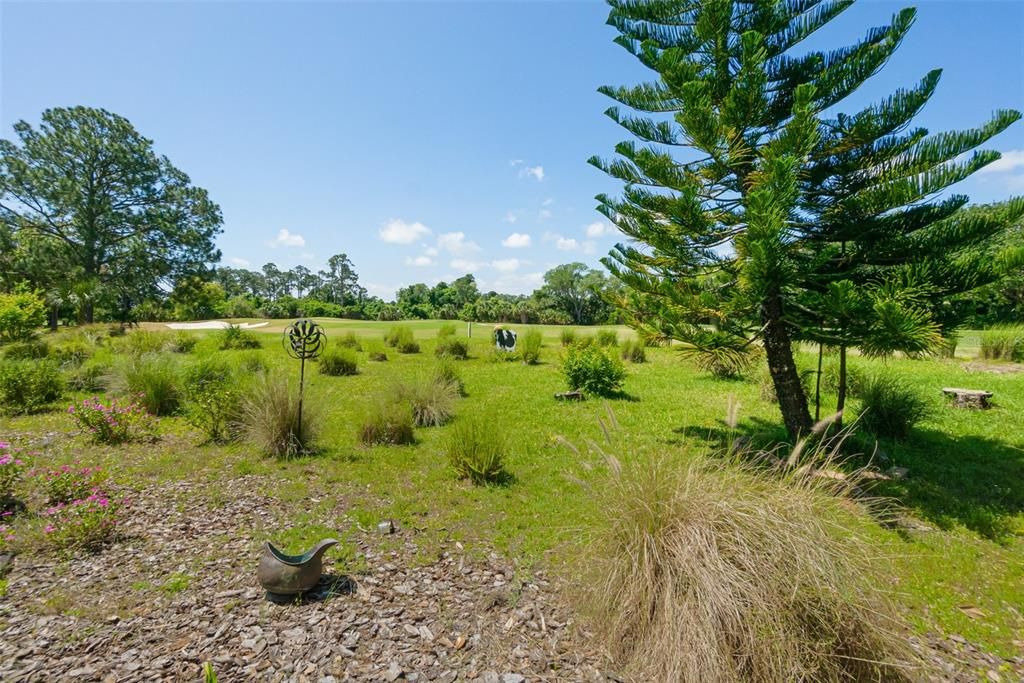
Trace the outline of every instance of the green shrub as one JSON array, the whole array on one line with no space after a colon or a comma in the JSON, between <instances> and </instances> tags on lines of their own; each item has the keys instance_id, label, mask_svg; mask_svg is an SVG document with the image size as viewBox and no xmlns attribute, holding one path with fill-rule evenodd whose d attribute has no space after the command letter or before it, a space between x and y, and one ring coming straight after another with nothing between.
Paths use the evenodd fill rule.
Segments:
<instances>
[{"instance_id":1,"label":"green shrub","mask_svg":"<svg viewBox=\"0 0 1024 683\"><path fill-rule=\"evenodd\" d=\"M42 297L34 293L22 291L13 293L0 293L0 343L6 342L29 341L37 332L39 327L46 323L46 304Z\"/></svg>"},{"instance_id":2,"label":"green shrub","mask_svg":"<svg viewBox=\"0 0 1024 683\"><path fill-rule=\"evenodd\" d=\"M116 348L125 353L133 355L155 354L167 350L171 340L171 334L139 329L130 332L117 342Z\"/></svg>"},{"instance_id":3,"label":"green shrub","mask_svg":"<svg viewBox=\"0 0 1024 683\"><path fill-rule=\"evenodd\" d=\"M248 374L261 374L268 371L269 366L264 356L260 351L254 350L247 350L238 355L238 367L244 372Z\"/></svg>"},{"instance_id":4,"label":"green shrub","mask_svg":"<svg viewBox=\"0 0 1024 683\"><path fill-rule=\"evenodd\" d=\"M50 352L50 356L64 367L69 368L79 367L95 353L95 347L83 340L79 339L69 339L57 345L53 346Z\"/></svg>"},{"instance_id":5,"label":"green shrub","mask_svg":"<svg viewBox=\"0 0 1024 683\"><path fill-rule=\"evenodd\" d=\"M613 330L598 330L595 339L598 346L603 347L618 346L618 338L617 333Z\"/></svg>"},{"instance_id":6,"label":"green shrub","mask_svg":"<svg viewBox=\"0 0 1024 683\"><path fill-rule=\"evenodd\" d=\"M416 426L422 427L443 425L450 420L454 413L455 404L459 396L458 386L437 378L420 378L399 383L393 392L397 399L408 403L412 409L413 419Z\"/></svg>"},{"instance_id":7,"label":"green shrub","mask_svg":"<svg viewBox=\"0 0 1024 683\"><path fill-rule=\"evenodd\" d=\"M606 455L607 468L595 468L587 483L594 512L583 532L587 538L570 590L599 647L608 653L625 680L772 683L784 681L884 681L902 683L918 679L920 670L908 645L899 614L880 589L889 566L879 559L861 530L873 523L827 489L829 479L809 476L787 480L755 467L698 456L680 467L678 460L637 458L622 460Z\"/></svg>"},{"instance_id":8,"label":"green shrub","mask_svg":"<svg viewBox=\"0 0 1024 683\"><path fill-rule=\"evenodd\" d=\"M414 354L420 352L420 345L414 341L401 341L396 347L397 351L402 354Z\"/></svg>"},{"instance_id":9,"label":"green shrub","mask_svg":"<svg viewBox=\"0 0 1024 683\"><path fill-rule=\"evenodd\" d=\"M576 340L576 331L571 328L563 328L560 333L561 346L566 347L572 345Z\"/></svg>"},{"instance_id":10,"label":"green shrub","mask_svg":"<svg viewBox=\"0 0 1024 683\"><path fill-rule=\"evenodd\" d=\"M1024 362L1024 325L1005 326L995 327L982 331L980 335L980 357L989 360L1001 360L1019 362Z\"/></svg>"},{"instance_id":11,"label":"green shrub","mask_svg":"<svg viewBox=\"0 0 1024 683\"><path fill-rule=\"evenodd\" d=\"M112 338L123 337L127 334L127 330L125 325L121 324L113 324L108 326L107 331L108 337Z\"/></svg>"},{"instance_id":12,"label":"green shrub","mask_svg":"<svg viewBox=\"0 0 1024 683\"><path fill-rule=\"evenodd\" d=\"M388 360L387 354L383 351L377 350L379 351L371 351L368 356L369 360L377 362L383 362Z\"/></svg>"},{"instance_id":13,"label":"green shrub","mask_svg":"<svg viewBox=\"0 0 1024 683\"><path fill-rule=\"evenodd\" d=\"M83 550L90 551L97 550L115 540L119 529L121 508L120 504L102 493L96 493L85 498L49 508L45 514L46 525L45 532L46 541L55 549L61 551Z\"/></svg>"},{"instance_id":14,"label":"green shrub","mask_svg":"<svg viewBox=\"0 0 1024 683\"><path fill-rule=\"evenodd\" d=\"M644 345L642 342L634 340L628 340L622 345L621 357L625 360L635 363L642 363L646 362L646 354Z\"/></svg>"},{"instance_id":15,"label":"green shrub","mask_svg":"<svg viewBox=\"0 0 1024 683\"><path fill-rule=\"evenodd\" d=\"M356 351L363 351L362 346L358 338L354 332L348 332L337 341L338 346Z\"/></svg>"},{"instance_id":16,"label":"green shrub","mask_svg":"<svg viewBox=\"0 0 1024 683\"><path fill-rule=\"evenodd\" d=\"M198 342L198 337L185 331L176 331L171 335L166 344L167 350L178 353L191 353L195 348Z\"/></svg>"},{"instance_id":17,"label":"green shrub","mask_svg":"<svg viewBox=\"0 0 1024 683\"><path fill-rule=\"evenodd\" d=\"M113 370L113 364L108 360L104 359L100 360L93 358L70 371L67 378L67 386L71 391L92 392L101 392L106 390Z\"/></svg>"},{"instance_id":18,"label":"green shrub","mask_svg":"<svg viewBox=\"0 0 1024 683\"><path fill-rule=\"evenodd\" d=\"M261 348L262 344L256 335L236 325L232 325L222 330L219 335L219 350L244 349L256 349Z\"/></svg>"},{"instance_id":19,"label":"green shrub","mask_svg":"<svg viewBox=\"0 0 1024 683\"><path fill-rule=\"evenodd\" d=\"M11 414L27 414L37 412L61 397L64 389L64 383L58 365L50 360L16 361L2 360L0 364L0 413Z\"/></svg>"},{"instance_id":20,"label":"green shrub","mask_svg":"<svg viewBox=\"0 0 1024 683\"><path fill-rule=\"evenodd\" d=\"M323 352L319 359L319 373L331 376L345 376L357 374L357 358L354 352L349 349L332 347Z\"/></svg>"},{"instance_id":21,"label":"green shrub","mask_svg":"<svg viewBox=\"0 0 1024 683\"><path fill-rule=\"evenodd\" d=\"M47 342L41 339L32 339L30 340L9 343L3 347L3 358L11 360L31 360L47 358L50 352L50 348Z\"/></svg>"},{"instance_id":22,"label":"green shrub","mask_svg":"<svg viewBox=\"0 0 1024 683\"><path fill-rule=\"evenodd\" d=\"M304 401L301 424L299 418L299 394L296 385L289 382L285 374L270 373L257 376L243 402L242 411L242 428L247 440L267 455L279 458L292 458L315 452L315 442L319 431L322 403L314 401Z\"/></svg>"},{"instance_id":23,"label":"green shrub","mask_svg":"<svg viewBox=\"0 0 1024 683\"><path fill-rule=\"evenodd\" d=\"M377 403L367 417L360 426L359 437L361 443L366 446L387 445L403 445L415 443L413 413L410 405L404 401L386 400Z\"/></svg>"},{"instance_id":24,"label":"green shrub","mask_svg":"<svg viewBox=\"0 0 1024 683\"><path fill-rule=\"evenodd\" d=\"M897 439L906 439L915 424L926 417L930 411L930 405L918 392L901 378L890 374L876 374L869 377L860 389L859 394L861 406L860 424L868 431L878 437Z\"/></svg>"},{"instance_id":25,"label":"green shrub","mask_svg":"<svg viewBox=\"0 0 1024 683\"><path fill-rule=\"evenodd\" d=\"M121 388L125 393L135 396L141 405L152 415L163 416L174 414L181 406L183 394L178 365L172 358L159 354L147 354L126 360L118 368Z\"/></svg>"},{"instance_id":26,"label":"green shrub","mask_svg":"<svg viewBox=\"0 0 1024 683\"><path fill-rule=\"evenodd\" d=\"M540 362L541 349L543 344L542 334L539 330L531 329L526 332L518 341L518 355L523 362L529 365L534 365Z\"/></svg>"},{"instance_id":27,"label":"green shrub","mask_svg":"<svg viewBox=\"0 0 1024 683\"><path fill-rule=\"evenodd\" d=\"M455 325L451 323L445 323L440 326L438 333L438 339L442 339L448 337L455 336L457 331Z\"/></svg>"},{"instance_id":28,"label":"green shrub","mask_svg":"<svg viewBox=\"0 0 1024 683\"><path fill-rule=\"evenodd\" d=\"M507 453L507 439L504 431L495 427L492 420L478 417L461 420L453 426L445 445L445 451L449 462L460 478L466 478L476 484L501 483L509 478L504 466L504 458Z\"/></svg>"},{"instance_id":29,"label":"green shrub","mask_svg":"<svg viewBox=\"0 0 1024 683\"><path fill-rule=\"evenodd\" d=\"M413 341L413 335L412 330L408 327L403 325L399 325L390 328L385 334L384 341L388 346L397 348L400 344L404 342L408 343Z\"/></svg>"},{"instance_id":30,"label":"green shrub","mask_svg":"<svg viewBox=\"0 0 1024 683\"><path fill-rule=\"evenodd\" d=\"M87 497L101 488L107 477L100 467L82 466L77 461L74 465L66 464L54 469L48 469L39 473L38 477L42 482L47 494L47 502L51 505L64 504Z\"/></svg>"},{"instance_id":31,"label":"green shrub","mask_svg":"<svg viewBox=\"0 0 1024 683\"><path fill-rule=\"evenodd\" d=\"M231 365L220 356L208 356L198 360L187 367L184 374L186 399L184 414L189 424L203 432L212 443L224 443L234 440L239 434L245 390L243 384Z\"/></svg>"},{"instance_id":32,"label":"green shrub","mask_svg":"<svg viewBox=\"0 0 1024 683\"><path fill-rule=\"evenodd\" d=\"M467 360L469 353L469 345L466 340L458 339L453 336L445 336L440 338L435 349L435 355L440 358L444 358L456 360Z\"/></svg>"},{"instance_id":33,"label":"green shrub","mask_svg":"<svg viewBox=\"0 0 1024 683\"><path fill-rule=\"evenodd\" d=\"M613 395L621 390L625 375L625 370L621 362L596 346L570 346L566 352L562 362L562 371L570 390L580 390L592 395L603 396Z\"/></svg>"}]
</instances>

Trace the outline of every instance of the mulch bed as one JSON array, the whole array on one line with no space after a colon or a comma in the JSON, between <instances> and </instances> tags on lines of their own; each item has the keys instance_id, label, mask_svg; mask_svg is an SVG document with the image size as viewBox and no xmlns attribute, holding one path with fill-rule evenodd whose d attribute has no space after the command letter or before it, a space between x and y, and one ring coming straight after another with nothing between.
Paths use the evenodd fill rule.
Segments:
<instances>
[{"instance_id":1,"label":"mulch bed","mask_svg":"<svg viewBox=\"0 0 1024 683\"><path fill-rule=\"evenodd\" d=\"M253 538L262 529L281 528L289 516L276 500L258 493L260 480L253 476L217 483L231 494L227 503L215 506L199 494L204 483L180 482L158 485L134 494L123 541L100 553L63 561L37 557L18 557L10 574L7 594L0 601L0 681L197 681L202 663L212 661L221 681L305 681L325 683L348 681L479 681L483 683L619 680L592 647L543 571L520 577L510 562L493 553L469 554L457 542L442 548L433 562L426 562L407 530L394 535L358 534L354 542L368 570L353 577L342 576L328 561L321 584L300 602L278 605L266 601L254 575L259 549ZM1024 679L1024 659L1007 662L986 654L956 636L951 639L913 639L914 645L940 669L936 681L1012 681ZM309 522L343 530L351 527L341 511ZM189 575L191 581L179 593L159 589L173 575Z\"/></svg>"}]
</instances>

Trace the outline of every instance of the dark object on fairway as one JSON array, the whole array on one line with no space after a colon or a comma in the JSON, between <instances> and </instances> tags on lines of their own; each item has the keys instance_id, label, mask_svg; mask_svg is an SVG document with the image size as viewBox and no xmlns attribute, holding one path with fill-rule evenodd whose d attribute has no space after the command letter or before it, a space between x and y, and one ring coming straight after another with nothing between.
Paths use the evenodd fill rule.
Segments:
<instances>
[{"instance_id":1,"label":"dark object on fairway","mask_svg":"<svg viewBox=\"0 0 1024 683\"><path fill-rule=\"evenodd\" d=\"M993 396L992 392L981 390L973 390L958 388L943 388L942 390L945 395L954 398L956 407L963 408L988 409L990 406L988 400Z\"/></svg>"},{"instance_id":2,"label":"dark object on fairway","mask_svg":"<svg viewBox=\"0 0 1024 683\"><path fill-rule=\"evenodd\" d=\"M582 401L585 397L583 392L578 390L562 392L554 394L557 400L578 401Z\"/></svg>"},{"instance_id":3,"label":"dark object on fairway","mask_svg":"<svg viewBox=\"0 0 1024 683\"><path fill-rule=\"evenodd\" d=\"M502 351L511 352L515 351L516 347L517 333L513 330L506 330L499 327L494 330L494 337L497 348Z\"/></svg>"},{"instance_id":4,"label":"dark object on fairway","mask_svg":"<svg viewBox=\"0 0 1024 683\"><path fill-rule=\"evenodd\" d=\"M312 589L320 580L322 569L322 556L325 551L339 542L334 539L324 539L310 550L300 555L288 555L283 553L268 541L264 545L258 569L258 577L261 585L267 592L268 599L275 601L284 600Z\"/></svg>"},{"instance_id":5,"label":"dark object on fairway","mask_svg":"<svg viewBox=\"0 0 1024 683\"><path fill-rule=\"evenodd\" d=\"M314 359L320 356L326 347L326 335L322 327L310 319L298 319L283 331L283 343L288 354L293 358L300 360L300 378L298 412L297 418L300 434L302 427L302 414L304 383L304 367L307 359Z\"/></svg>"}]
</instances>

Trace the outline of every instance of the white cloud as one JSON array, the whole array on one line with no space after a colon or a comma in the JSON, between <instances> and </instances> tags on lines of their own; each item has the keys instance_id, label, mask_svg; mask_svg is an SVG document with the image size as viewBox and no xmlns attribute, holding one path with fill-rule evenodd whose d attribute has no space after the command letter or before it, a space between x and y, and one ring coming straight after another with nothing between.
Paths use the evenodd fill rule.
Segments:
<instances>
[{"instance_id":1,"label":"white cloud","mask_svg":"<svg viewBox=\"0 0 1024 683\"><path fill-rule=\"evenodd\" d=\"M532 176L538 181L543 181L545 174L543 166L539 165L535 166L527 166L520 169L519 176L522 177Z\"/></svg>"},{"instance_id":2,"label":"white cloud","mask_svg":"<svg viewBox=\"0 0 1024 683\"><path fill-rule=\"evenodd\" d=\"M504 219L503 217L503 222L513 224L518 220L518 216L514 212L510 211L506 213Z\"/></svg>"},{"instance_id":3,"label":"white cloud","mask_svg":"<svg viewBox=\"0 0 1024 683\"><path fill-rule=\"evenodd\" d=\"M516 258L509 258L507 259L501 259L492 261L490 266L501 272L513 272L519 269L522 262Z\"/></svg>"},{"instance_id":4,"label":"white cloud","mask_svg":"<svg viewBox=\"0 0 1024 683\"><path fill-rule=\"evenodd\" d=\"M228 262L237 267L243 268L247 268L251 265L249 261L241 258L235 257L228 258Z\"/></svg>"},{"instance_id":5,"label":"white cloud","mask_svg":"<svg viewBox=\"0 0 1024 683\"><path fill-rule=\"evenodd\" d=\"M480 251L480 247L474 242L466 239L466 234L460 231L441 234L438 238L438 247L443 250L456 255L462 255L475 252Z\"/></svg>"},{"instance_id":6,"label":"white cloud","mask_svg":"<svg viewBox=\"0 0 1024 683\"><path fill-rule=\"evenodd\" d=\"M410 244L422 238L427 235L431 234L431 229L419 222L415 222L409 223L399 219L391 219L384 224L379 230L379 237L383 242L398 244Z\"/></svg>"},{"instance_id":7,"label":"white cloud","mask_svg":"<svg viewBox=\"0 0 1024 683\"><path fill-rule=\"evenodd\" d=\"M480 278L479 285L481 290L493 290L513 294L529 294L543 284L543 272L533 272L531 273L509 273L503 274L493 280Z\"/></svg>"},{"instance_id":8,"label":"white cloud","mask_svg":"<svg viewBox=\"0 0 1024 683\"><path fill-rule=\"evenodd\" d=\"M567 238L560 236L555 236L554 241L557 249L565 251L576 251L580 246L579 242L573 238Z\"/></svg>"},{"instance_id":9,"label":"white cloud","mask_svg":"<svg viewBox=\"0 0 1024 683\"><path fill-rule=\"evenodd\" d=\"M502 245L507 248L525 248L531 246L531 238L529 234L517 233L512 233L502 241Z\"/></svg>"},{"instance_id":10,"label":"white cloud","mask_svg":"<svg viewBox=\"0 0 1024 683\"><path fill-rule=\"evenodd\" d=\"M396 295L397 287L394 285L388 285L370 282L363 282L359 283L367 289L368 294L379 297L385 300L393 300Z\"/></svg>"},{"instance_id":11,"label":"white cloud","mask_svg":"<svg viewBox=\"0 0 1024 683\"><path fill-rule=\"evenodd\" d=\"M555 203L555 200L552 198L547 198L542 202L542 206L549 206Z\"/></svg>"},{"instance_id":12,"label":"white cloud","mask_svg":"<svg viewBox=\"0 0 1024 683\"><path fill-rule=\"evenodd\" d=\"M1024 149L1016 149L1003 152L1001 158L989 164L978 171L979 175L983 174L1012 172L1020 168L1024 167Z\"/></svg>"},{"instance_id":13,"label":"white cloud","mask_svg":"<svg viewBox=\"0 0 1024 683\"><path fill-rule=\"evenodd\" d=\"M437 248L433 247L426 247L425 250L425 254L432 257L438 255L439 252Z\"/></svg>"},{"instance_id":14,"label":"white cloud","mask_svg":"<svg viewBox=\"0 0 1024 683\"><path fill-rule=\"evenodd\" d=\"M544 220L552 217L552 213L549 209L543 208L539 211L538 218L540 220Z\"/></svg>"},{"instance_id":15,"label":"white cloud","mask_svg":"<svg viewBox=\"0 0 1024 683\"><path fill-rule=\"evenodd\" d=\"M428 255L422 255L417 257L407 257L405 263L408 265L418 267L424 267L432 265L434 262Z\"/></svg>"},{"instance_id":16,"label":"white cloud","mask_svg":"<svg viewBox=\"0 0 1024 683\"><path fill-rule=\"evenodd\" d=\"M512 166L516 166L521 164L525 161L521 159L513 159L509 161L509 165Z\"/></svg>"},{"instance_id":17,"label":"white cloud","mask_svg":"<svg viewBox=\"0 0 1024 683\"><path fill-rule=\"evenodd\" d=\"M477 270L481 267L480 263L475 261L459 258L457 258L452 260L449 264L451 268L464 272L469 272Z\"/></svg>"},{"instance_id":18,"label":"white cloud","mask_svg":"<svg viewBox=\"0 0 1024 683\"><path fill-rule=\"evenodd\" d=\"M275 239L266 243L268 247L275 248L280 246L289 247L300 247L305 246L305 240L303 236L299 234L294 234L286 229L280 229Z\"/></svg>"},{"instance_id":19,"label":"white cloud","mask_svg":"<svg viewBox=\"0 0 1024 683\"><path fill-rule=\"evenodd\" d=\"M586 225L585 230L586 236L590 238L596 238L608 235L613 234L615 230L611 224L605 221L597 221Z\"/></svg>"},{"instance_id":20,"label":"white cloud","mask_svg":"<svg viewBox=\"0 0 1024 683\"><path fill-rule=\"evenodd\" d=\"M574 238L565 237L559 234L549 232L544 235L544 241L554 242L556 249L563 251L581 251L586 254L593 254L596 250L596 246L595 242L588 240L580 241Z\"/></svg>"}]
</instances>

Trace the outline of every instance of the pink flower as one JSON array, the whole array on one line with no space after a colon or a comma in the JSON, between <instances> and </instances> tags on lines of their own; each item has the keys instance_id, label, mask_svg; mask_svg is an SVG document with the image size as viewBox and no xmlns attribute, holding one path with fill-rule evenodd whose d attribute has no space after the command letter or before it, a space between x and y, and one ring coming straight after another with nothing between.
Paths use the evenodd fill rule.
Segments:
<instances>
[{"instance_id":1,"label":"pink flower","mask_svg":"<svg viewBox=\"0 0 1024 683\"><path fill-rule=\"evenodd\" d=\"M45 533L51 533L55 531L56 530L54 526L52 525L48 525L44 528Z\"/></svg>"}]
</instances>

